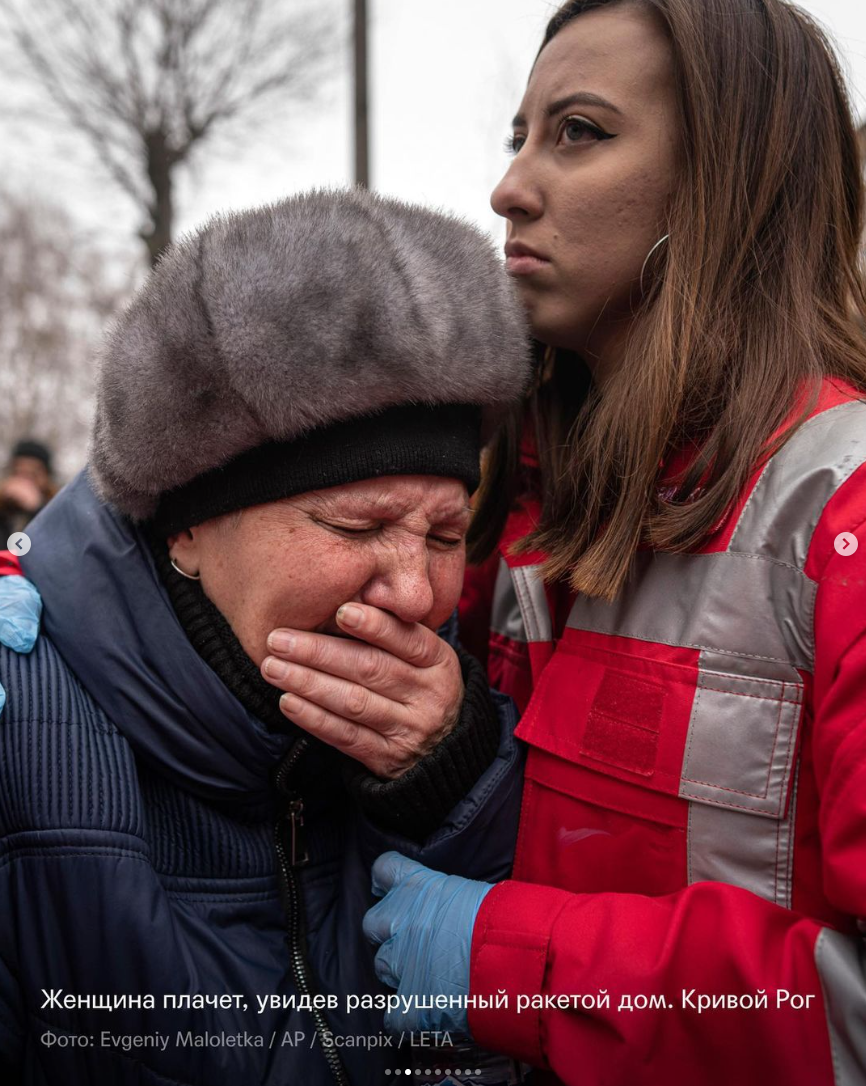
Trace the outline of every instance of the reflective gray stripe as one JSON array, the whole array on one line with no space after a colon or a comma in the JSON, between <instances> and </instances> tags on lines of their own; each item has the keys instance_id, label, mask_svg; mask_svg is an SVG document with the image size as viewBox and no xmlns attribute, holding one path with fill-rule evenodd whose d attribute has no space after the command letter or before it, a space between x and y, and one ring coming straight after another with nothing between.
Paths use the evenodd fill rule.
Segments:
<instances>
[{"instance_id":1,"label":"reflective gray stripe","mask_svg":"<svg viewBox=\"0 0 866 1086\"><path fill-rule=\"evenodd\" d=\"M500 559L500 563L494 588L491 617L491 629L513 641L525 643L527 639L523 620L510 570L504 559Z\"/></svg>"},{"instance_id":2,"label":"reflective gray stripe","mask_svg":"<svg viewBox=\"0 0 866 1086\"><path fill-rule=\"evenodd\" d=\"M551 642L553 638L552 623L543 583L540 576L541 565L512 568L510 571L519 604L528 641Z\"/></svg>"},{"instance_id":3,"label":"reflective gray stripe","mask_svg":"<svg viewBox=\"0 0 866 1086\"><path fill-rule=\"evenodd\" d=\"M826 1012L836 1086L864 1086L866 1082L866 944L863 939L824 928L817 938L815 948L815 962L821 980Z\"/></svg>"},{"instance_id":4,"label":"reflective gray stripe","mask_svg":"<svg viewBox=\"0 0 866 1086\"><path fill-rule=\"evenodd\" d=\"M796 812L797 770L795 773L788 816L784 820L756 817L754 812L711 805L705 802L690 802L688 820L687 876L689 884L703 881L718 881L744 888L782 907L791 908L794 821Z\"/></svg>"},{"instance_id":5,"label":"reflective gray stripe","mask_svg":"<svg viewBox=\"0 0 866 1086\"><path fill-rule=\"evenodd\" d=\"M791 683L744 677L716 670L724 658L702 652L684 759L680 795L698 802L690 802L687 839L688 883L710 880L737 885L783 907L791 908L794 821L796 810L797 771L796 767L787 817L781 820L796 744L803 693L799 677L793 670ZM755 818L755 813L772 817ZM707 690L714 700L707 701Z\"/></svg>"},{"instance_id":6,"label":"reflective gray stripe","mask_svg":"<svg viewBox=\"0 0 866 1086\"><path fill-rule=\"evenodd\" d=\"M698 675L683 763L679 794L684 798L698 800L741 811L749 811L778 819L782 817L787 796L803 697L803 683L750 678L701 668Z\"/></svg>"},{"instance_id":7,"label":"reflective gray stripe","mask_svg":"<svg viewBox=\"0 0 866 1086\"><path fill-rule=\"evenodd\" d=\"M866 403L850 402L828 410L810 419L766 465L741 516L730 543L729 551L759 553L787 563L798 569L805 567L814 530L827 503L840 486L866 461Z\"/></svg>"},{"instance_id":8,"label":"reflective gray stripe","mask_svg":"<svg viewBox=\"0 0 866 1086\"><path fill-rule=\"evenodd\" d=\"M627 637L663 644L707 650L727 658L724 670L785 680L797 680L794 668L813 669L811 618L817 585L796 569L755 556L723 553L701 555L640 552L636 557L633 575L614 603L580 596L575 602L566 625L576 629Z\"/></svg>"},{"instance_id":9,"label":"reflective gray stripe","mask_svg":"<svg viewBox=\"0 0 866 1086\"><path fill-rule=\"evenodd\" d=\"M789 807L787 817L775 824L778 830L776 857L777 857L775 876L776 903L788 909L792 906L794 848L794 838L800 766L799 759L795 765ZM765 820L762 824L766 832L773 827L774 823ZM754 833L757 838L757 829Z\"/></svg>"},{"instance_id":10,"label":"reflective gray stripe","mask_svg":"<svg viewBox=\"0 0 866 1086\"><path fill-rule=\"evenodd\" d=\"M739 885L790 909L797 777L796 769L788 817L779 822L750 817L744 811L779 816L783 809L791 758L795 749L803 691L798 675L791 673L790 682L768 683L767 661L746 658L746 669L773 700L734 698L756 693L731 674L721 683L717 671L731 669L731 657L702 651L685 755L680 794L692 800L689 819L688 862L690 881L713 879ZM762 638L768 616L788 651L789 664L810 672L814 669L814 636L812 622L817 586L803 574L815 528L826 505L838 488L866 461L866 404L849 402L809 420L765 466L734 531L727 552L738 560L764 563L768 591L758 589L759 615L753 602L739 612ZM742 811L725 810L732 799L742 806ZM728 803L718 793L719 786L727 787ZM709 700L704 691L708 685L717 688Z\"/></svg>"},{"instance_id":11,"label":"reflective gray stripe","mask_svg":"<svg viewBox=\"0 0 866 1086\"><path fill-rule=\"evenodd\" d=\"M811 540L820 515L833 494L866 460L866 404L854 401L811 418L765 467L740 518L727 551L723 554L683 555L643 552L637 555L633 576L614 604L583 598L576 600L567 624L573 628L744 657L742 662L731 661L728 671L787 679L793 666L812 671L814 660L812 617L817 587L803 572ZM789 665L781 670L764 665L777 663ZM749 659L759 662L753 673Z\"/></svg>"}]
</instances>

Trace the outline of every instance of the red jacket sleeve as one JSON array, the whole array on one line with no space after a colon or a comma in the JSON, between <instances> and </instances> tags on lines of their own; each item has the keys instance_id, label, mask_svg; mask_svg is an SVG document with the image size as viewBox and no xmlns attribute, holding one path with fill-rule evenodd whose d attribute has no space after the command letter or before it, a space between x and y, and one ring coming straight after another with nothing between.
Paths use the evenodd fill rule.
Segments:
<instances>
[{"instance_id":1,"label":"red jacket sleeve","mask_svg":"<svg viewBox=\"0 0 866 1086\"><path fill-rule=\"evenodd\" d=\"M811 546L807 571L816 580L813 762L819 791L823 892L830 903L851 918L850 930L841 932L731 885L704 881L663 897L611 893L573 894L551 887L506 881L487 894L475 925L472 948L470 1028L477 1043L551 1070L562 1083L649 1086L680 1081L710 1086L863 1086L866 1082L866 950L864 946L866 907L866 485L853 486L824 516ZM767 1008L715 1005L700 1010L699 997L754 995L764 991ZM853 557L836 555L831 540L841 530L855 533L861 546ZM623 996L658 1000L643 1009L618 1009ZM495 1009L497 992L507 992L508 1008ZM592 1005L602 992L609 996L609 1006Z\"/></svg>"},{"instance_id":2,"label":"red jacket sleeve","mask_svg":"<svg viewBox=\"0 0 866 1086\"><path fill-rule=\"evenodd\" d=\"M16 576L14 575L22 576L23 572L17 559L10 551L0 551L0 576L7 575Z\"/></svg>"}]
</instances>

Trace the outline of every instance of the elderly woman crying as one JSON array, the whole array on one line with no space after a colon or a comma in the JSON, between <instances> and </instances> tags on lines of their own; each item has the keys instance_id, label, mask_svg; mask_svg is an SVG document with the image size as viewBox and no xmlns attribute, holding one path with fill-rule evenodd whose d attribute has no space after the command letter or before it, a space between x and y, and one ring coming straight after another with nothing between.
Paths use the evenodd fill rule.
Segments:
<instances>
[{"instance_id":1,"label":"elderly woman crying","mask_svg":"<svg viewBox=\"0 0 866 1086\"><path fill-rule=\"evenodd\" d=\"M214 221L168 253L111 332L102 362L90 464L29 527L33 546L21 565L44 599L43 635L30 656L2 650L0 676L9 698L0 725L0 817L4 919L0 932L0 1065L25 1084L376 1083L406 1060L392 1045L376 1046L383 1014L370 997L383 993L360 922L370 903L371 859L391 847L433 866L477 878L504 878L511 861L520 786L510 701L489 693L482 669L445 634L461 590L469 496L478 483L481 425L524 392L529 366L525 335L505 277L488 243L470 227L430 212L355 192L313 194ZM117 1038L145 1038L132 1052Z\"/></svg>"}]
</instances>

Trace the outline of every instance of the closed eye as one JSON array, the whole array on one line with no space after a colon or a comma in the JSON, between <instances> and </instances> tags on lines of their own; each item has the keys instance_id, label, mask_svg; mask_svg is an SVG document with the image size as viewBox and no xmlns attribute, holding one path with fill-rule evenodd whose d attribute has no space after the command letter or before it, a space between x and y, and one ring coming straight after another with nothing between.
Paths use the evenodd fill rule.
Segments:
<instances>
[{"instance_id":1,"label":"closed eye","mask_svg":"<svg viewBox=\"0 0 866 1086\"><path fill-rule=\"evenodd\" d=\"M354 527L336 524L321 520L317 522L324 527L339 533L350 536L362 536L369 535L378 531L382 526L378 524L367 527Z\"/></svg>"},{"instance_id":2,"label":"closed eye","mask_svg":"<svg viewBox=\"0 0 866 1086\"><path fill-rule=\"evenodd\" d=\"M351 537L360 537L369 536L379 531L384 526L380 523L369 527L354 527L336 524L324 521L318 521L322 526L341 534ZM464 537L444 537L430 534L427 539L450 548L458 547L463 541Z\"/></svg>"}]
</instances>

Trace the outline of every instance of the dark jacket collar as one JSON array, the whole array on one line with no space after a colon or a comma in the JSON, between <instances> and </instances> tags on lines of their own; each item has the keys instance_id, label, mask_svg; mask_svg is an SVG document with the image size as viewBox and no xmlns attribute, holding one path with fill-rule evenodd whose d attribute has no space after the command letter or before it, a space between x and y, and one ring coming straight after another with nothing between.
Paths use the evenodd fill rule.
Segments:
<instances>
[{"instance_id":1,"label":"dark jacket collar","mask_svg":"<svg viewBox=\"0 0 866 1086\"><path fill-rule=\"evenodd\" d=\"M209 799L260 803L270 793L270 771L292 740L287 735L270 732L263 722L246 709L193 648L172 607L143 534L131 522L98 500L84 471L64 489L28 527L32 548L20 564L42 594L44 606L43 628L83 686L144 761L180 787Z\"/></svg>"}]
</instances>

